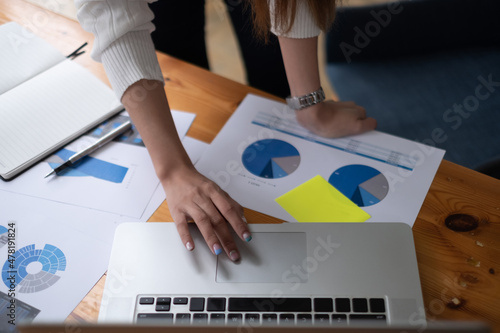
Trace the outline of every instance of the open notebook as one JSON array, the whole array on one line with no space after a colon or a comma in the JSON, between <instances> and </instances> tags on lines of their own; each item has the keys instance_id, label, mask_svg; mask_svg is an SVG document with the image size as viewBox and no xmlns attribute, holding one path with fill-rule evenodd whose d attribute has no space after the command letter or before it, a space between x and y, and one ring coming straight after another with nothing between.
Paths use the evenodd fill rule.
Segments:
<instances>
[{"instance_id":1,"label":"open notebook","mask_svg":"<svg viewBox=\"0 0 500 333\"><path fill-rule=\"evenodd\" d=\"M0 177L4 180L11 179L34 164L97 125L114 114L123 109L112 90L81 66L68 59L48 43L16 23L12 22L0 26Z\"/></svg>"}]
</instances>

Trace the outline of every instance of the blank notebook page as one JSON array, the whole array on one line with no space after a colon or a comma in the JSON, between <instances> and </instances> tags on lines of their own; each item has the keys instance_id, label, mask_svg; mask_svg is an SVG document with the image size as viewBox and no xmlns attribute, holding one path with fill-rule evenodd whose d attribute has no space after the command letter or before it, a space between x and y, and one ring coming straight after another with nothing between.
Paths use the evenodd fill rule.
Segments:
<instances>
[{"instance_id":1,"label":"blank notebook page","mask_svg":"<svg viewBox=\"0 0 500 333\"><path fill-rule=\"evenodd\" d=\"M96 125L96 120L100 123L122 108L110 88L103 83L81 66L69 60L65 60L50 69L6 92L0 96L0 174L4 175L13 170L24 170L31 160L39 158L56 147L59 148L86 132Z\"/></svg>"},{"instance_id":2,"label":"blank notebook page","mask_svg":"<svg viewBox=\"0 0 500 333\"><path fill-rule=\"evenodd\" d=\"M0 95L26 81L40 73L65 60L65 57L56 49L51 45L28 30L13 22L0 25Z\"/></svg>"}]
</instances>

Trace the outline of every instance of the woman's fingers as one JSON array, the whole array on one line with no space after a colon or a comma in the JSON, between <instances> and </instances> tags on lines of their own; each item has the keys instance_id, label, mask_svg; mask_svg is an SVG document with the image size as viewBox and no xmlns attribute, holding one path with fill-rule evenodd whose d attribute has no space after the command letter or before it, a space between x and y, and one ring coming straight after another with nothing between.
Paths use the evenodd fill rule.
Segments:
<instances>
[{"instance_id":1,"label":"woman's fingers","mask_svg":"<svg viewBox=\"0 0 500 333\"><path fill-rule=\"evenodd\" d=\"M251 238L251 234L248 228L246 221L243 216L243 208L235 201L215 183L208 180L199 174L191 175L193 178L189 181L189 177L180 181L181 182L188 180L189 186L187 187L177 183L172 183L165 189L167 196L167 201L171 210L180 237L185 247L189 250L193 250L195 245L189 231L188 221L193 220L196 224L209 248L216 256L224 251L230 259L235 261L241 258L233 237L231 227L242 240L249 241Z\"/></svg>"}]
</instances>

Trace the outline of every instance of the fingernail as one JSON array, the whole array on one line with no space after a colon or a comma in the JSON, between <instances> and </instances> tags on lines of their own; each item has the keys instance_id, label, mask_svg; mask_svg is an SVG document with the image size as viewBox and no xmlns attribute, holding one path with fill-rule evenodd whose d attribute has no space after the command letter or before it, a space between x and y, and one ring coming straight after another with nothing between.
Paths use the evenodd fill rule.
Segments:
<instances>
[{"instance_id":1,"label":"fingernail","mask_svg":"<svg viewBox=\"0 0 500 333\"><path fill-rule=\"evenodd\" d=\"M191 242L187 242L185 245L188 251L192 251L194 248L193 244Z\"/></svg>"},{"instance_id":2,"label":"fingernail","mask_svg":"<svg viewBox=\"0 0 500 333\"><path fill-rule=\"evenodd\" d=\"M213 250L215 254L215 255L219 255L222 251L221 247L217 244L214 244L213 246Z\"/></svg>"},{"instance_id":3,"label":"fingernail","mask_svg":"<svg viewBox=\"0 0 500 333\"><path fill-rule=\"evenodd\" d=\"M232 250L229 254L229 256L232 261L236 261L240 259L240 255L239 254L236 250Z\"/></svg>"},{"instance_id":4,"label":"fingernail","mask_svg":"<svg viewBox=\"0 0 500 333\"><path fill-rule=\"evenodd\" d=\"M244 240L247 242L251 241L252 239L252 237L250 233L249 232L245 232L243 235Z\"/></svg>"},{"instance_id":5,"label":"fingernail","mask_svg":"<svg viewBox=\"0 0 500 333\"><path fill-rule=\"evenodd\" d=\"M248 222L245 216L243 216L241 217L244 222L247 223L248 223Z\"/></svg>"}]
</instances>

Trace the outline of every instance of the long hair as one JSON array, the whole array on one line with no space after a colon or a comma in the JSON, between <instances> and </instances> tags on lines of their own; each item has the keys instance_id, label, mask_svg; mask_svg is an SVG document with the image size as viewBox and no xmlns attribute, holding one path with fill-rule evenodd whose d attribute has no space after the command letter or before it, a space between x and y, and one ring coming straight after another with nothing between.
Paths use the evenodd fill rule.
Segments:
<instances>
[{"instance_id":1,"label":"long hair","mask_svg":"<svg viewBox=\"0 0 500 333\"><path fill-rule=\"evenodd\" d=\"M295 19L297 8L297 1L306 1L318 27L323 31L327 31L333 22L335 17L336 7L336 0L274 0L274 21L279 30L285 32L289 32ZM268 0L249 0L253 11L253 19L256 35L267 41L269 32L271 27L271 15Z\"/></svg>"}]
</instances>

